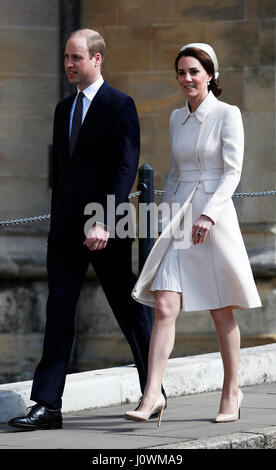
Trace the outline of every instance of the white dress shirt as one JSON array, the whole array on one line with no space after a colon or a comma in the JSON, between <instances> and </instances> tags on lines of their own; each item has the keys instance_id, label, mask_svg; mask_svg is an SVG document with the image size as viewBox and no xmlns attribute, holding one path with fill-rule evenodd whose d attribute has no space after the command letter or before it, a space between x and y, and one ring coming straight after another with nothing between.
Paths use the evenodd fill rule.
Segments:
<instances>
[{"instance_id":1,"label":"white dress shirt","mask_svg":"<svg viewBox=\"0 0 276 470\"><path fill-rule=\"evenodd\" d=\"M83 91L84 95L85 95L83 99L83 107L82 122L84 120L90 105L92 101L99 89L102 85L104 81L103 77L101 75L100 77L97 81L93 83ZM70 116L69 137L71 134L72 120L76 102L77 98L78 95L80 91L78 87L77 89L77 94L72 106L70 114Z\"/></svg>"}]
</instances>

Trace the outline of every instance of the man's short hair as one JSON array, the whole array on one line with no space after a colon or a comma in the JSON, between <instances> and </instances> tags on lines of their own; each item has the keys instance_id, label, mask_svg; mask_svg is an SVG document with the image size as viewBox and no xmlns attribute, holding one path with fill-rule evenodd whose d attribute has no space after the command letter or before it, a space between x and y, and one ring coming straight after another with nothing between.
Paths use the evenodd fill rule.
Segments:
<instances>
[{"instance_id":1,"label":"man's short hair","mask_svg":"<svg viewBox=\"0 0 276 470\"><path fill-rule=\"evenodd\" d=\"M80 35L86 38L87 42L87 46L90 57L90 58L94 57L96 53L100 53L102 57L102 61L104 60L106 53L106 46L104 38L96 31L88 29L80 29L71 33L70 38L74 36L75 35Z\"/></svg>"}]
</instances>

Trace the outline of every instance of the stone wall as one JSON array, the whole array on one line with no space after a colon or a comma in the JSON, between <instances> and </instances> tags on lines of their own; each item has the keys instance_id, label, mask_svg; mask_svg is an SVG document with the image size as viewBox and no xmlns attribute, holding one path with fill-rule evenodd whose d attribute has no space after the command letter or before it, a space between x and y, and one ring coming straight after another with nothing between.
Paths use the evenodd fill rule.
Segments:
<instances>
[{"instance_id":1,"label":"stone wall","mask_svg":"<svg viewBox=\"0 0 276 470\"><path fill-rule=\"evenodd\" d=\"M53 112L59 97L59 0L40 1L36 0L0 0L0 53L1 61L0 84L0 159L1 163L0 182L1 187L0 210L0 220L34 216L49 213L50 201L50 191L48 185L48 148L52 138ZM47 224L38 223L19 227L0 228L0 382L12 381L31 377L36 363L41 353L42 335L45 319L45 299L47 291L45 265Z\"/></svg>"},{"instance_id":2,"label":"stone wall","mask_svg":"<svg viewBox=\"0 0 276 470\"><path fill-rule=\"evenodd\" d=\"M0 84L0 138L1 184L0 215L1 219L36 214L49 210L49 192L47 184L48 166L48 146L51 141L52 131L52 117L55 103L58 97L58 59L59 55L58 44L58 0L52 0L39 3L35 0L13 0L12 2L1 0L0 5L0 51L1 61Z\"/></svg>"},{"instance_id":3,"label":"stone wall","mask_svg":"<svg viewBox=\"0 0 276 470\"><path fill-rule=\"evenodd\" d=\"M98 2L82 0L82 26L99 30L106 39L108 52L103 70L105 78L114 86L131 95L136 103L140 119L142 144L140 164L149 163L155 170L155 188L163 189L169 166L169 147L168 122L170 114L174 108L183 106L184 100L175 78L174 61L181 46L190 42L207 42L212 44L217 54L220 66L220 80L223 90L220 99L240 107L243 116L245 131L245 155L242 179L237 191L246 192L270 190L275 188L275 4L272 0L231 0L223 2L219 0L172 0L168 2L161 0L102 0ZM276 341L275 259L275 235L276 199L272 197L234 199L264 308L236 312L242 335L242 347ZM213 351L218 349L214 326L207 312L182 313L178 318L176 342L173 356Z\"/></svg>"},{"instance_id":4,"label":"stone wall","mask_svg":"<svg viewBox=\"0 0 276 470\"><path fill-rule=\"evenodd\" d=\"M218 57L220 66L220 78L223 90L220 99L240 107L244 117L246 136L246 153L241 189L248 191L259 189L269 189L274 186L275 177L274 168L275 149L274 138L275 78L274 74L275 60L275 2L271 0L230 0L223 2L219 0L174 0L167 2L160 0L105 0L98 2L82 1L82 26L98 29L106 38L108 53L104 68L105 77L113 84L133 97L137 105L141 124L142 138L141 163L148 162L155 168L156 186L163 187L169 164L168 118L172 110L183 105L184 101L175 79L174 60L181 46L189 42L208 42L213 45ZM262 202L253 202L258 205L256 210L250 202L245 202L241 213L243 222L265 222L271 218L272 201L264 208Z\"/></svg>"},{"instance_id":5,"label":"stone wall","mask_svg":"<svg viewBox=\"0 0 276 470\"><path fill-rule=\"evenodd\" d=\"M238 191L272 190L275 185L275 122L274 118L275 96L275 2L270 0L170 0L82 0L81 26L98 29L106 39L108 52L104 67L104 76L112 85L133 96L137 105L141 126L142 147L140 164L149 163L155 169L155 188L163 189L169 166L168 118L173 109L183 105L183 98L178 88L173 68L174 60L179 48L185 43L193 41L211 42L219 58L223 94L220 99L241 107L245 126L246 146L243 177ZM1 179L0 220L49 213L50 193L48 185L48 146L51 142L53 111L59 96L59 0L23 0L0 0L0 55L2 62L0 77L0 139ZM45 266L47 222L28 225L0 230L0 382L30 379L41 354L47 294L47 283ZM242 346L251 346L275 341L276 327L275 304L275 198L235 200L247 246L263 303L263 309L237 313L243 338ZM129 349L114 319L101 288L91 269L79 300L76 323L77 329L76 341L72 356L72 369L78 371L130 363L132 359ZM207 312L180 314L177 324L177 335L173 357L218 350L213 324ZM137 272L137 243L134 247L134 268Z\"/></svg>"},{"instance_id":6,"label":"stone wall","mask_svg":"<svg viewBox=\"0 0 276 470\"><path fill-rule=\"evenodd\" d=\"M82 0L82 25L100 30L107 42L108 52L103 74L111 84L132 96L137 105L141 126L142 145L141 150L141 164L148 163L155 169L155 187L163 190L169 166L169 150L168 122L170 114L174 108L183 106L184 100L175 78L174 61L181 45L191 42L207 42L213 45L218 57L220 68L220 79L223 91L219 99L240 107L243 116L245 131L245 154L243 172L237 192L250 192L270 190L275 187L275 18L276 7L274 0L230 0L223 2L219 0L174 0L167 2L160 0L121 0L93 2ZM256 271L267 275L268 267L275 266L275 197L234 199L249 254Z\"/></svg>"}]
</instances>

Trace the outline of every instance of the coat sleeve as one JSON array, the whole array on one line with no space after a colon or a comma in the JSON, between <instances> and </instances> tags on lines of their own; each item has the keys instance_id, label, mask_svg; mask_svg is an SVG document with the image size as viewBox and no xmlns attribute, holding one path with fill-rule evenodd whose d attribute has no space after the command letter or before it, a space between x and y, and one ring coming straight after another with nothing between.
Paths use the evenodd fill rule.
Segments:
<instances>
[{"instance_id":1,"label":"coat sleeve","mask_svg":"<svg viewBox=\"0 0 276 470\"><path fill-rule=\"evenodd\" d=\"M140 130L139 121L135 104L131 97L126 96L118 102L113 112L112 127L112 134L110 144L112 151L113 166L112 176L109 180L107 190L107 194L115 196L115 204L116 208L121 203L128 201L128 196L136 178L140 151ZM108 221L108 210L107 205L104 200L102 203L104 210L104 225L109 226Z\"/></svg>"},{"instance_id":2,"label":"coat sleeve","mask_svg":"<svg viewBox=\"0 0 276 470\"><path fill-rule=\"evenodd\" d=\"M244 148L244 132L241 114L239 108L235 106L231 106L227 112L224 119L221 136L222 140L222 144L223 174L216 189L208 200L202 212L202 214L210 217L215 224L224 207L230 200L240 180L243 160Z\"/></svg>"},{"instance_id":3,"label":"coat sleeve","mask_svg":"<svg viewBox=\"0 0 276 470\"><path fill-rule=\"evenodd\" d=\"M170 170L167 179L164 191L164 196L162 202L165 203L169 203L172 198L178 182L179 176L179 172L176 165L175 160L173 156L172 150L171 149L170 160ZM166 211L164 206L164 209L158 213L158 232L162 232L166 223L168 217L168 213ZM169 124L170 136L171 146L172 148L173 130L173 126L175 114L177 110L174 110L171 114Z\"/></svg>"},{"instance_id":4,"label":"coat sleeve","mask_svg":"<svg viewBox=\"0 0 276 470\"><path fill-rule=\"evenodd\" d=\"M171 199L178 181L179 175L179 173L176 166L172 151L171 150L170 161L170 171L168 175L167 180L165 187L165 192L163 200L163 202L169 202ZM171 115L169 124L171 145L172 147L173 131L173 126L174 118L176 110L174 110Z\"/></svg>"}]
</instances>

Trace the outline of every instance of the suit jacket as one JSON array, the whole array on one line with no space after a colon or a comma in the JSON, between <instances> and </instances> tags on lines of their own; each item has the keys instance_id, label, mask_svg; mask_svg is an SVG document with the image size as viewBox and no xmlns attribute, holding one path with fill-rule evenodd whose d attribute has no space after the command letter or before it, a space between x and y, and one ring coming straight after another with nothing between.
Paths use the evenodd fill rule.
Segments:
<instances>
[{"instance_id":1,"label":"suit jacket","mask_svg":"<svg viewBox=\"0 0 276 470\"><path fill-rule=\"evenodd\" d=\"M69 127L70 111L76 94L72 94L57 105L54 116L53 147L51 221L49 236L49 241L60 240L64 237L69 237L78 242L83 242L85 238L84 229L85 222L88 217L83 214L86 205L93 202L100 203L104 209L104 223L107 223L107 215L106 196L110 194L115 196L115 208L122 202L128 202L128 195L134 183L137 171L140 147L140 134L139 123L136 108L132 98L113 88L105 80L93 100L84 119L72 157L69 154Z\"/></svg>"},{"instance_id":2,"label":"suit jacket","mask_svg":"<svg viewBox=\"0 0 276 470\"><path fill-rule=\"evenodd\" d=\"M132 294L138 302L154 307L156 300L155 293L151 288L160 267L159 277L162 278L162 261L174 242L179 227L188 219L186 238L174 246L177 251L179 271L173 272L181 286L183 311L210 310L232 305L244 308L259 307L261 304L242 237L232 197L241 177L244 141L243 126L240 110L236 107L217 100L211 91L207 96L194 113L193 127L196 131L195 145L192 151L185 152L190 136L183 130L190 113L188 106L173 111L170 120L171 148L171 168L165 189L164 202L179 204L179 209L167 224L155 244L146 261ZM195 245L188 243L193 223L203 213L215 221L204 243ZM170 272L167 264L163 278ZM169 215L165 211L165 218Z\"/></svg>"}]
</instances>

